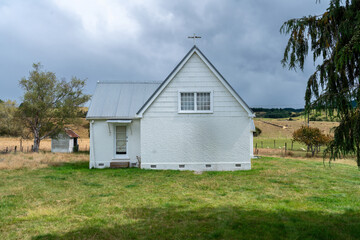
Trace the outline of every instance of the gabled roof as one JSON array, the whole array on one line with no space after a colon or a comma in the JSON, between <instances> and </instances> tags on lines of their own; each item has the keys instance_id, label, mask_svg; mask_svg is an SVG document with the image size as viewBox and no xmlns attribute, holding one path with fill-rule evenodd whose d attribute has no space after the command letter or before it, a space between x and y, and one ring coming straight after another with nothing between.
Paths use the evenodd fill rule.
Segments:
<instances>
[{"instance_id":1,"label":"gabled roof","mask_svg":"<svg viewBox=\"0 0 360 240\"><path fill-rule=\"evenodd\" d=\"M67 135L71 138L79 138L80 136L73 131L74 130L68 129L66 129L64 130Z\"/></svg>"},{"instance_id":2,"label":"gabled roof","mask_svg":"<svg viewBox=\"0 0 360 240\"><path fill-rule=\"evenodd\" d=\"M135 117L137 112L141 107L149 98L159 86L161 84L158 82L98 82L86 117L88 119L131 119Z\"/></svg>"},{"instance_id":3,"label":"gabled roof","mask_svg":"<svg viewBox=\"0 0 360 240\"><path fill-rule=\"evenodd\" d=\"M213 73L221 82L224 86L233 96L240 104L243 107L250 117L254 117L255 115L251 109L245 102L231 86L221 74L197 47L195 44L168 76L161 84L151 96L138 111L137 114L140 118L142 115L150 106L166 87L172 80L194 53L198 54L198 55L209 68Z\"/></svg>"},{"instance_id":4,"label":"gabled roof","mask_svg":"<svg viewBox=\"0 0 360 240\"><path fill-rule=\"evenodd\" d=\"M245 102L211 63L195 45L190 50L162 83L158 82L98 82L86 117L88 119L132 119L136 117L143 117L141 116L160 94L163 90L172 80L194 53L198 55L225 87L248 113L250 117L255 116L253 112Z\"/></svg>"}]
</instances>

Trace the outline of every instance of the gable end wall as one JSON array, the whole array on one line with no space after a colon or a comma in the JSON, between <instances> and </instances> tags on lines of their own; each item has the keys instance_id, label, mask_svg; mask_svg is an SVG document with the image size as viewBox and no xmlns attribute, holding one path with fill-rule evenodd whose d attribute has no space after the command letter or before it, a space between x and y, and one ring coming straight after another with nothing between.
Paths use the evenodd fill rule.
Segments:
<instances>
[{"instance_id":1,"label":"gable end wall","mask_svg":"<svg viewBox=\"0 0 360 240\"><path fill-rule=\"evenodd\" d=\"M198 170L221 170L250 169L250 119L247 112L223 85L195 52L163 91L145 112L141 121L141 147L142 167L149 168L154 164L159 169L179 169L179 165L185 165L183 169ZM198 113L186 114L178 113L178 90L190 91L195 90L213 91L213 113L205 114ZM241 163L241 167L235 168L236 163ZM205 167L210 164L210 168Z\"/></svg>"}]
</instances>

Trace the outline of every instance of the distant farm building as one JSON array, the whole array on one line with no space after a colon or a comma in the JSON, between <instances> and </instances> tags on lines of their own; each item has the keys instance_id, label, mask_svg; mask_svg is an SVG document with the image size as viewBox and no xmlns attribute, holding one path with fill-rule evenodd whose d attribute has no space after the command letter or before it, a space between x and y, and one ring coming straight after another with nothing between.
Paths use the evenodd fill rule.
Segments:
<instances>
[{"instance_id":1,"label":"distant farm building","mask_svg":"<svg viewBox=\"0 0 360 240\"><path fill-rule=\"evenodd\" d=\"M78 151L78 141L79 135L70 129L64 129L66 130L62 131L51 139L51 151L54 152L69 153Z\"/></svg>"}]
</instances>

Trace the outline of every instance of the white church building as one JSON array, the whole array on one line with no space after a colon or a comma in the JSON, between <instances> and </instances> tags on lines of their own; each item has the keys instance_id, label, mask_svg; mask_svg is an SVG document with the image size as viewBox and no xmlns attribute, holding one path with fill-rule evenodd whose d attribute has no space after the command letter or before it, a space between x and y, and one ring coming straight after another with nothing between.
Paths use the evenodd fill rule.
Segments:
<instances>
[{"instance_id":1,"label":"white church building","mask_svg":"<svg viewBox=\"0 0 360 240\"><path fill-rule=\"evenodd\" d=\"M253 121L254 113L237 93L198 48L194 46L185 56L165 80L161 83L147 82L98 82L87 116L90 123L90 168L123 167L140 167L146 169L167 169L205 171L246 170L251 169L251 160L253 152L253 133L255 129Z\"/></svg>"}]
</instances>

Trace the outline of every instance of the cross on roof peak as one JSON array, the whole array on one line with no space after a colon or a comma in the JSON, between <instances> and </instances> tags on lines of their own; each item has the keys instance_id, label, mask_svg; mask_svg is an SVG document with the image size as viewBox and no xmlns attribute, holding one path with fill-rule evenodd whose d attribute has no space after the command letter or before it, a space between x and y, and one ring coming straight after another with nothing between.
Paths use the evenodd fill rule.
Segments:
<instances>
[{"instance_id":1,"label":"cross on roof peak","mask_svg":"<svg viewBox=\"0 0 360 240\"><path fill-rule=\"evenodd\" d=\"M194 32L193 36L188 36L188 38L192 38L194 42L194 45L196 45L196 40L197 38L201 38L201 36L197 36Z\"/></svg>"}]
</instances>

